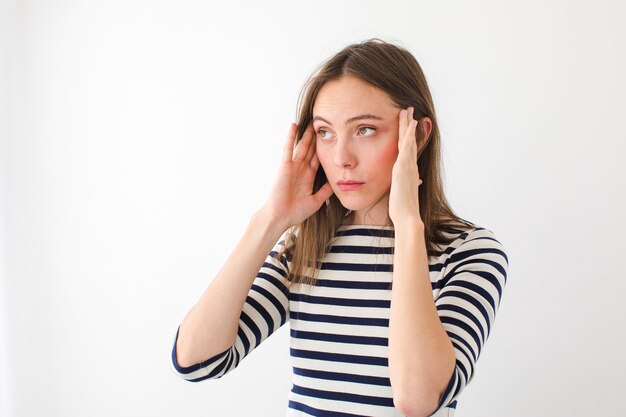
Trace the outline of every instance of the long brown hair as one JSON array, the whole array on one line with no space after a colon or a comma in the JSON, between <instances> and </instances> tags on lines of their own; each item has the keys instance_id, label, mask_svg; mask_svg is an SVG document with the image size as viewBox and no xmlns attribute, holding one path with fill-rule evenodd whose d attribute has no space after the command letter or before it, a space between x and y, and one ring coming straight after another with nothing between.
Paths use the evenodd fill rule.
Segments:
<instances>
[{"instance_id":1,"label":"long brown hair","mask_svg":"<svg viewBox=\"0 0 626 417\"><path fill-rule=\"evenodd\" d=\"M440 132L430 91L420 65L411 53L403 48L376 38L372 38L357 44L348 45L319 66L305 83L299 97L297 114L298 126L295 144L299 142L312 119L313 105L322 86L328 81L337 79L345 75L356 77L386 92L399 109L414 106L414 118L429 117L432 122L430 138L420 152L417 162L421 184L418 192L420 216L423 222L428 256L438 255L437 245L446 245L456 238L453 234L471 228L474 224L457 216L450 207L443 190ZM349 213L334 193L319 210L301 223L291 227L285 238L285 245L276 256L279 260L286 252L291 264L289 274L289 282L315 285L317 274L321 266L321 261L330 247L344 218ZM328 181L321 165L314 181L313 193ZM394 226L388 215L387 226ZM420 143L429 138L418 137ZM419 128L415 134L421 135Z\"/></svg>"}]
</instances>

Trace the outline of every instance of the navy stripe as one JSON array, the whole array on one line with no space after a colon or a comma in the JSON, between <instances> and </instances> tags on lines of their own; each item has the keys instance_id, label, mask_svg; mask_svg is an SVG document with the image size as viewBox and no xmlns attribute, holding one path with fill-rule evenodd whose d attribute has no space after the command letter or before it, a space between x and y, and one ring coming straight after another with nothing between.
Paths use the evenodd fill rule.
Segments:
<instances>
[{"instance_id":1,"label":"navy stripe","mask_svg":"<svg viewBox=\"0 0 626 417\"><path fill-rule=\"evenodd\" d=\"M466 383L470 380L473 375L473 368L472 361L469 361L470 366L470 370L466 369L465 365L460 361L458 359L455 366L457 367L455 369L459 371L463 374L464 380ZM463 355L467 357L467 356L464 352Z\"/></svg>"},{"instance_id":2,"label":"navy stripe","mask_svg":"<svg viewBox=\"0 0 626 417\"><path fill-rule=\"evenodd\" d=\"M256 300L248 296L246 299L246 303L253 308L262 316L268 328L268 333L272 333L274 326L274 321L271 316L263 306ZM261 338L259 334L259 341L257 344L258 346Z\"/></svg>"},{"instance_id":3,"label":"navy stripe","mask_svg":"<svg viewBox=\"0 0 626 417\"><path fill-rule=\"evenodd\" d=\"M482 342L478 336L473 328L461 320L451 317L446 316L442 316L440 319L442 323L450 324L454 326L458 327L466 331L472 338L475 342L479 350L480 350L482 346Z\"/></svg>"},{"instance_id":4,"label":"navy stripe","mask_svg":"<svg viewBox=\"0 0 626 417\"><path fill-rule=\"evenodd\" d=\"M293 384L292 392L305 396L329 400L344 401L352 403L367 404L388 407L394 407L393 398L371 396L340 392L322 390L303 387Z\"/></svg>"},{"instance_id":5,"label":"navy stripe","mask_svg":"<svg viewBox=\"0 0 626 417\"><path fill-rule=\"evenodd\" d=\"M385 290L389 289L390 281L359 281L339 280L321 279L316 280L316 287L337 288L351 289L372 290Z\"/></svg>"},{"instance_id":6,"label":"navy stripe","mask_svg":"<svg viewBox=\"0 0 626 417\"><path fill-rule=\"evenodd\" d=\"M388 338L362 336L346 335L321 333L305 331L290 329L290 336L294 338L312 340L317 340L331 342L352 344L388 346Z\"/></svg>"},{"instance_id":7,"label":"navy stripe","mask_svg":"<svg viewBox=\"0 0 626 417\"><path fill-rule=\"evenodd\" d=\"M455 345L455 341L462 344L462 345L466 347L468 352L472 355L472 360L475 361L477 360L477 357L475 353L472 348L467 341L451 331L446 329L446 332L451 339L452 344Z\"/></svg>"},{"instance_id":8,"label":"navy stripe","mask_svg":"<svg viewBox=\"0 0 626 417\"><path fill-rule=\"evenodd\" d=\"M483 342L486 338L485 331L480 321L474 315L464 308L457 305L451 304L440 304L438 303L436 307L439 312L448 311L453 311L458 313L471 320L479 330L481 332L482 340ZM471 297L464 293L458 292L458 298L465 300L473 305L481 311L481 313L486 321L488 329L489 327L489 318L488 314L482 305L475 299ZM449 297L453 296L446 292L445 296Z\"/></svg>"},{"instance_id":9,"label":"navy stripe","mask_svg":"<svg viewBox=\"0 0 626 417\"><path fill-rule=\"evenodd\" d=\"M386 386L390 387L391 385L389 378L373 376L349 374L345 373L305 369L306 368L293 367L293 373L304 377L311 378L321 379L325 380L342 381L365 384L369 385Z\"/></svg>"},{"instance_id":10,"label":"navy stripe","mask_svg":"<svg viewBox=\"0 0 626 417\"><path fill-rule=\"evenodd\" d=\"M335 362L342 362L356 364L364 364L380 366L388 366L388 359L383 357L376 357L338 353L306 350L290 348L290 353L292 357L298 357L307 359L311 359Z\"/></svg>"},{"instance_id":11,"label":"navy stripe","mask_svg":"<svg viewBox=\"0 0 626 417\"><path fill-rule=\"evenodd\" d=\"M448 291L452 292L454 287L459 287L466 288L482 296L483 299L489 303L495 313L496 309L496 302L493 298L491 294L484 288L472 282L465 280L460 280L460 279L448 284L447 288L441 290L439 298L443 297ZM460 292L460 294L466 294L463 296L467 296L467 294ZM464 271L469 273L470 271ZM475 273L473 271L470 273Z\"/></svg>"},{"instance_id":12,"label":"navy stripe","mask_svg":"<svg viewBox=\"0 0 626 417\"><path fill-rule=\"evenodd\" d=\"M332 253L339 253L360 254L383 255L394 255L394 246L384 246L380 247L372 246L365 246L343 245L333 245L329 252Z\"/></svg>"},{"instance_id":13,"label":"navy stripe","mask_svg":"<svg viewBox=\"0 0 626 417\"><path fill-rule=\"evenodd\" d=\"M364 326L371 326L388 327L390 319L369 317L352 317L331 315L307 313L291 310L290 315L290 320L297 320L315 322L324 323L322 322L342 324Z\"/></svg>"},{"instance_id":14,"label":"navy stripe","mask_svg":"<svg viewBox=\"0 0 626 417\"><path fill-rule=\"evenodd\" d=\"M483 327L478 318L468 311L462 307L452 304L437 304L437 310L441 312L446 311L452 311L456 312L469 319L475 324L477 329L479 330L482 337L481 340L481 344L486 339L485 335L485 331ZM489 322L488 315L486 319L488 324ZM473 301L467 300L471 302Z\"/></svg>"},{"instance_id":15,"label":"navy stripe","mask_svg":"<svg viewBox=\"0 0 626 417\"><path fill-rule=\"evenodd\" d=\"M281 317L280 325L283 325L286 321L286 311L284 307L276 297L271 293L264 288L258 285L252 284L251 290L255 291L264 296L268 301L272 303L279 313Z\"/></svg>"},{"instance_id":16,"label":"navy stripe","mask_svg":"<svg viewBox=\"0 0 626 417\"><path fill-rule=\"evenodd\" d=\"M385 264L381 263L373 264L360 264L348 263L326 262L322 262L320 270L350 271L359 272L392 272L392 264Z\"/></svg>"},{"instance_id":17,"label":"navy stripe","mask_svg":"<svg viewBox=\"0 0 626 417\"><path fill-rule=\"evenodd\" d=\"M340 230L336 232L335 236L339 237L344 236L364 236L371 237L394 238L395 234L393 229L381 229L359 228L352 228L354 229Z\"/></svg>"},{"instance_id":18,"label":"navy stripe","mask_svg":"<svg viewBox=\"0 0 626 417\"><path fill-rule=\"evenodd\" d=\"M261 341L262 336L261 335L261 331L257 325L248 314L242 311L240 317L240 318L252 332L255 338L255 344L251 347L253 348L259 345ZM245 353L249 353L249 349Z\"/></svg>"},{"instance_id":19,"label":"navy stripe","mask_svg":"<svg viewBox=\"0 0 626 417\"><path fill-rule=\"evenodd\" d=\"M446 275L443 279L446 284L456 273L458 269L468 265L477 264L482 264L491 266L497 270L504 276L506 276L506 272L502 264L488 259L478 258L472 258L472 259L462 262L454 266ZM471 272L471 268L467 271L467 272ZM478 270L483 269L479 267ZM466 271L462 270L461 273ZM483 252L482 250L479 252ZM476 268L473 269L476 270Z\"/></svg>"},{"instance_id":20,"label":"navy stripe","mask_svg":"<svg viewBox=\"0 0 626 417\"><path fill-rule=\"evenodd\" d=\"M250 351L250 343L244 331L240 326L237 333L237 338L240 339L244 347L244 351L243 356L246 356ZM246 313L241 312L241 316L242 316Z\"/></svg>"},{"instance_id":21,"label":"navy stripe","mask_svg":"<svg viewBox=\"0 0 626 417\"><path fill-rule=\"evenodd\" d=\"M289 292L289 290L283 283L273 276L269 274L260 271L256 278L260 278L265 279L275 286L276 287L280 289L283 294L287 295Z\"/></svg>"},{"instance_id":22,"label":"navy stripe","mask_svg":"<svg viewBox=\"0 0 626 417\"><path fill-rule=\"evenodd\" d=\"M359 299L339 298L334 297L314 296L307 294L298 294L290 293L290 301L307 302L305 303L321 304L345 306L356 307L367 307L390 308L390 300Z\"/></svg>"},{"instance_id":23,"label":"navy stripe","mask_svg":"<svg viewBox=\"0 0 626 417\"><path fill-rule=\"evenodd\" d=\"M293 400L290 400L288 404L289 408L301 411L313 416L324 417L367 417L367 416L335 411L331 411L323 410L309 406Z\"/></svg>"},{"instance_id":24,"label":"navy stripe","mask_svg":"<svg viewBox=\"0 0 626 417\"><path fill-rule=\"evenodd\" d=\"M222 360L220 361L219 365L212 370L208 375L209 378L213 378L220 374L224 369L228 369L227 366L228 363L231 363L232 353L233 350L234 349L230 348L226 350L228 361Z\"/></svg>"},{"instance_id":25,"label":"navy stripe","mask_svg":"<svg viewBox=\"0 0 626 417\"><path fill-rule=\"evenodd\" d=\"M171 355L172 363L177 371L182 374L189 374L206 367L211 365L224 357L228 351L228 349L209 358L197 364L186 367L180 366L177 360L177 350L176 346L179 335L180 326L179 326L176 333Z\"/></svg>"}]
</instances>

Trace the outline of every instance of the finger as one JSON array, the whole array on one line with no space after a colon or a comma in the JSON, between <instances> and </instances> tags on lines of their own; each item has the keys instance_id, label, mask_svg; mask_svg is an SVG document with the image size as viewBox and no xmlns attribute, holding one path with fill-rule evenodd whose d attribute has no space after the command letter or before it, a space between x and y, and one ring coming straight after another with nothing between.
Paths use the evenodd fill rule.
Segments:
<instances>
[{"instance_id":1,"label":"finger","mask_svg":"<svg viewBox=\"0 0 626 417\"><path fill-rule=\"evenodd\" d=\"M409 123L406 133L406 145L409 149L413 149L417 144L416 137L416 133L417 121L413 119Z\"/></svg>"},{"instance_id":2,"label":"finger","mask_svg":"<svg viewBox=\"0 0 626 417\"><path fill-rule=\"evenodd\" d=\"M301 138L296 145L293 155L293 160L301 160L306 156L311 138L311 124L309 124L306 129L305 129Z\"/></svg>"},{"instance_id":3,"label":"finger","mask_svg":"<svg viewBox=\"0 0 626 417\"><path fill-rule=\"evenodd\" d=\"M309 143L308 149L305 161L309 161L309 163L314 155L315 155L316 151L316 140L314 132L311 132L312 137Z\"/></svg>"},{"instance_id":4,"label":"finger","mask_svg":"<svg viewBox=\"0 0 626 417\"><path fill-rule=\"evenodd\" d=\"M415 154L417 150L416 147L415 133L417 121L413 120L409 122L405 134L401 141L399 145L399 153L404 154L406 151L410 154Z\"/></svg>"},{"instance_id":5,"label":"finger","mask_svg":"<svg viewBox=\"0 0 626 417\"><path fill-rule=\"evenodd\" d=\"M404 135L406 131L406 124L407 114L405 109L402 109L399 114L399 138L403 138Z\"/></svg>"},{"instance_id":6,"label":"finger","mask_svg":"<svg viewBox=\"0 0 626 417\"><path fill-rule=\"evenodd\" d=\"M319 164L319 159L316 152L314 152L309 164L315 173L319 168L320 162Z\"/></svg>"},{"instance_id":7,"label":"finger","mask_svg":"<svg viewBox=\"0 0 626 417\"><path fill-rule=\"evenodd\" d=\"M411 107L410 114L410 120L414 120L415 121L414 132L414 141L416 144L420 141L420 137L419 133L421 133L417 130L419 122L419 119L414 117L414 107Z\"/></svg>"},{"instance_id":8,"label":"finger","mask_svg":"<svg viewBox=\"0 0 626 417\"><path fill-rule=\"evenodd\" d=\"M312 195L319 207L320 206L334 193L334 192L331 187L329 182L326 182L316 193Z\"/></svg>"},{"instance_id":9,"label":"finger","mask_svg":"<svg viewBox=\"0 0 626 417\"><path fill-rule=\"evenodd\" d=\"M415 120L415 126L414 131L415 137L414 135L415 140L413 141L417 147L419 140L420 142L420 137L418 128L419 120Z\"/></svg>"},{"instance_id":10,"label":"finger","mask_svg":"<svg viewBox=\"0 0 626 417\"><path fill-rule=\"evenodd\" d=\"M288 131L285 143L283 149L282 162L291 162L292 158L294 147L295 136L297 131L297 126L295 123L291 123Z\"/></svg>"},{"instance_id":11,"label":"finger","mask_svg":"<svg viewBox=\"0 0 626 417\"><path fill-rule=\"evenodd\" d=\"M418 122L417 118L414 117L415 108L412 106L408 108L408 122L414 121ZM417 122L416 125L417 127Z\"/></svg>"},{"instance_id":12,"label":"finger","mask_svg":"<svg viewBox=\"0 0 626 417\"><path fill-rule=\"evenodd\" d=\"M406 118L406 129L408 134L411 135L415 133L410 131L410 126L411 124L414 120L413 116L414 112L414 108L413 106L409 106L406 110L407 111Z\"/></svg>"},{"instance_id":13,"label":"finger","mask_svg":"<svg viewBox=\"0 0 626 417\"><path fill-rule=\"evenodd\" d=\"M412 133L411 129L411 125L412 117L410 111L411 107L407 107L406 109L403 109L403 116L401 121L402 125L401 130L403 134L400 136L399 145L398 143L399 149L406 149L407 146L406 143L411 140L410 136Z\"/></svg>"}]
</instances>

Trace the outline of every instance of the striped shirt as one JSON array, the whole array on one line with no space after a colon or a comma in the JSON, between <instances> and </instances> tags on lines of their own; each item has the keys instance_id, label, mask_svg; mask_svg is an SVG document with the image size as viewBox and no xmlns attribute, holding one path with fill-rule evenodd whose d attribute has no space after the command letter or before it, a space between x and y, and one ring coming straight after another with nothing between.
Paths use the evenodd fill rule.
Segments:
<instances>
[{"instance_id":1,"label":"striped shirt","mask_svg":"<svg viewBox=\"0 0 626 417\"><path fill-rule=\"evenodd\" d=\"M291 258L289 253L278 260L273 257L285 243L283 235L266 259L251 287L240 316L238 333L234 344L227 350L193 366L181 367L176 360L176 334L171 358L173 371L182 378L193 382L211 378L220 378L233 369L261 343L288 320L290 327L290 353L293 370L292 387L288 395L287 416L338 416L343 417L366 416L397 417L403 415L394 406L388 366L388 342L394 243L394 226L341 225L330 250L323 259L316 286L293 284L289 290L286 285ZM508 261L504 248L491 231L477 226L473 229L456 233L456 239L429 259L429 273L435 305L442 324L452 343L456 354L456 367L432 417L453 416L459 395L475 374L475 366L493 325L507 277Z\"/></svg>"}]
</instances>

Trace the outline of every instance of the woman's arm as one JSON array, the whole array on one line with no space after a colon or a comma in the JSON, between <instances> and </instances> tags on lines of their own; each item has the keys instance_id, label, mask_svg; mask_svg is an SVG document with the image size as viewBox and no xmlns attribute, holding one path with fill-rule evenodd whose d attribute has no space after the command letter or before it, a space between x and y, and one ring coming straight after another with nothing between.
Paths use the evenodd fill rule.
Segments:
<instances>
[{"instance_id":1,"label":"woman's arm","mask_svg":"<svg viewBox=\"0 0 626 417\"><path fill-rule=\"evenodd\" d=\"M189 311L179 327L172 354L175 370L186 378L197 380L195 373L204 373L204 377L210 377L232 368L253 348L243 330L238 327L240 319L254 334L257 346L268 333L261 334L252 317L242 311L246 306L255 311L256 320L267 322L271 328L273 321L259 300L254 299L258 289L263 293L260 297L271 303L276 302L275 308L284 310L283 304L288 307L287 290L284 283L288 278L287 264L267 256L275 243L289 227L300 223L315 213L333 192L330 184L326 183L316 192L312 193L315 177L320 165L315 150L315 136L311 123L296 145L297 124L291 123L283 148L283 153L275 182L267 202L253 215L244 235L196 305ZM259 283L272 281L269 286L280 293L278 300L260 286L252 288L255 278L259 278ZM271 271L260 271L266 258ZM240 345L233 346L241 329ZM268 277L266 272L279 276ZM277 328L273 327L269 333Z\"/></svg>"},{"instance_id":2,"label":"woman's arm","mask_svg":"<svg viewBox=\"0 0 626 417\"><path fill-rule=\"evenodd\" d=\"M480 228L469 232L462 243L451 252L446 264L441 281L443 285L436 300L433 299L423 232L411 232L411 226L399 226L396 233L389 345L389 361L394 399L407 416L430 416L456 399L474 375L476 363L487 340L494 323L508 275L508 258L504 247L488 229ZM453 347L454 359L450 362L450 342Z\"/></svg>"},{"instance_id":3,"label":"woman's arm","mask_svg":"<svg viewBox=\"0 0 626 417\"><path fill-rule=\"evenodd\" d=\"M424 235L424 227L420 220L399 225L395 229L394 267L389 330L389 358L390 376L395 406L407 416L425 416L435 408L451 377L455 364L455 354L453 346L439 318L433 297L432 288L429 276L428 259Z\"/></svg>"},{"instance_id":4,"label":"woman's arm","mask_svg":"<svg viewBox=\"0 0 626 417\"><path fill-rule=\"evenodd\" d=\"M269 252L286 229L276 220L260 210L254 214L241 239L221 269L212 281L200 299L186 315L180 326L176 345L177 361L180 366L185 367L191 366L225 351L236 339L240 315L251 286Z\"/></svg>"}]
</instances>

